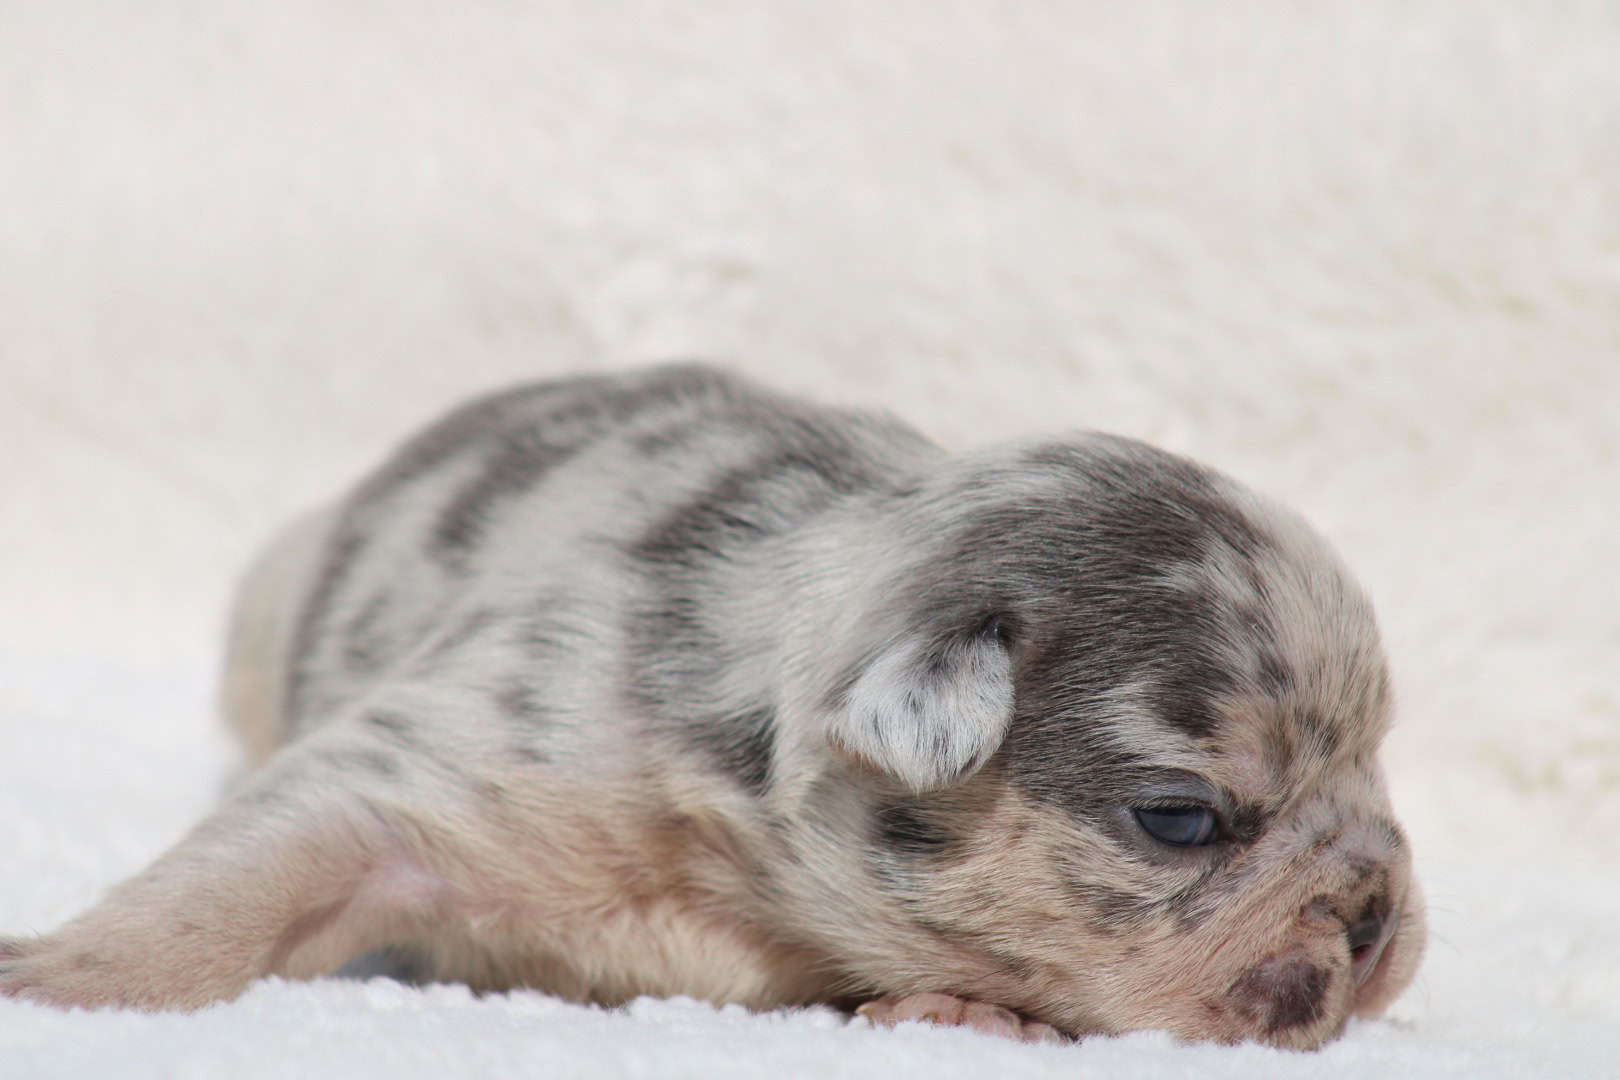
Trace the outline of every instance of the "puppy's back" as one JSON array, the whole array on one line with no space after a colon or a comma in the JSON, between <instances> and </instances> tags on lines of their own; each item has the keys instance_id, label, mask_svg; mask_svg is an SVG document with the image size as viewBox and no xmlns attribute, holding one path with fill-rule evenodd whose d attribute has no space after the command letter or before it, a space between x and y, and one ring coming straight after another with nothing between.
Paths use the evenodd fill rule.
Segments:
<instances>
[{"instance_id":1,"label":"puppy's back","mask_svg":"<svg viewBox=\"0 0 1620 1080\"><path fill-rule=\"evenodd\" d=\"M581 634L607 638L596 653L616 651L647 581L702 575L701 564L849 493L884 484L939 451L916 432L890 417L809 406L735 376L699 365L672 365L623 376L584 376L522 385L464 404L417 435L365 479L334 510L299 523L254 566L240 592L226 677L227 713L255 756L328 717L426 645L488 620L491 610L523 603L549 608L554 618L575 617Z\"/></svg>"}]
</instances>

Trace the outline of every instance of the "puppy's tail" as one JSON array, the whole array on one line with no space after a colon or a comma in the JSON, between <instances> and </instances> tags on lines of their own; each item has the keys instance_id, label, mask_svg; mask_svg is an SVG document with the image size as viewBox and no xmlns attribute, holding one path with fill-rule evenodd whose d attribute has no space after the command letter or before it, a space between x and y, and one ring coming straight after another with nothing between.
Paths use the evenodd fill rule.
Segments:
<instances>
[{"instance_id":1,"label":"puppy's tail","mask_svg":"<svg viewBox=\"0 0 1620 1080\"><path fill-rule=\"evenodd\" d=\"M334 508L324 507L298 517L254 560L236 588L229 620L224 668L220 685L220 706L226 723L242 744L249 770L263 763L286 737L285 714L289 669L299 615L317 572L322 551L336 515Z\"/></svg>"}]
</instances>

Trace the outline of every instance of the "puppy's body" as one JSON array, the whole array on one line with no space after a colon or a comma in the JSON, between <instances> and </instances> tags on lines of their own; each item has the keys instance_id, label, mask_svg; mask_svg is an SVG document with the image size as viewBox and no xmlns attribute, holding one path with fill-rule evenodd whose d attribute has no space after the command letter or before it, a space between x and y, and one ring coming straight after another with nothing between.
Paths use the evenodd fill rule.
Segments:
<instances>
[{"instance_id":1,"label":"puppy's body","mask_svg":"<svg viewBox=\"0 0 1620 1080\"><path fill-rule=\"evenodd\" d=\"M892 419L806 406L704 368L670 368L622 378L584 378L520 388L467 405L411 442L340 505L298 522L250 572L239 599L224 687L226 708L258 771L178 848L50 939L0 944L0 991L62 1003L189 1007L234 994L262 974L317 975L377 947L403 951L419 973L491 989L526 984L587 1001L680 993L760 1007L936 992L999 1004L1075 1033L1161 1026L1187 1037L1317 1045L1356 1012L1378 1012L1410 978L1422 945L1421 905L1373 757L1389 708L1382 660L1366 602L1307 528L1206 469L1128 441L1098 435L951 457ZM1164 841L1204 812L1217 824L1195 844Z\"/></svg>"}]
</instances>

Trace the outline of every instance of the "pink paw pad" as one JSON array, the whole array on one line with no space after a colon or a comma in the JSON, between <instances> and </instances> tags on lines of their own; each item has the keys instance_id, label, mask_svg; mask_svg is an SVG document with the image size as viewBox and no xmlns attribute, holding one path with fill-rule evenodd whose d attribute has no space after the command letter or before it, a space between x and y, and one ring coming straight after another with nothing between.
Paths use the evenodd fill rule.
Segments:
<instances>
[{"instance_id":1,"label":"pink paw pad","mask_svg":"<svg viewBox=\"0 0 1620 1080\"><path fill-rule=\"evenodd\" d=\"M985 1002L967 1000L939 993L920 993L897 998L889 997L875 999L860 1006L856 1011L877 1026L891 1027L902 1022L921 1022L942 1026L966 1027L984 1034L1031 1043L1068 1043L1068 1039L1051 1025L1025 1019L1010 1010Z\"/></svg>"}]
</instances>

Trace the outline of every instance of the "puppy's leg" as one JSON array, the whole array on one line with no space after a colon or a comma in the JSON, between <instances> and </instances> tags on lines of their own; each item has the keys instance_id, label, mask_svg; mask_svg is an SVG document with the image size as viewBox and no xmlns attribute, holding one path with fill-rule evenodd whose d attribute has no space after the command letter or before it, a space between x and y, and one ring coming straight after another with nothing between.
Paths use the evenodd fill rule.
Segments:
<instances>
[{"instance_id":1,"label":"puppy's leg","mask_svg":"<svg viewBox=\"0 0 1620 1080\"><path fill-rule=\"evenodd\" d=\"M99 904L43 939L0 939L0 994L64 1006L122 1006L189 1009L238 995L253 979L269 974L309 977L332 971L357 954L412 935L447 901L447 887L432 865L455 854L412 811L413 791L423 791L422 768L358 720L333 725L282 751L210 817L144 872L114 888Z\"/></svg>"},{"instance_id":2,"label":"puppy's leg","mask_svg":"<svg viewBox=\"0 0 1620 1080\"><path fill-rule=\"evenodd\" d=\"M1028 1042L1068 1043L1068 1039L1050 1025L1026 1019L1007 1009L984 1002L967 1000L939 993L921 993L900 997L885 997L866 1002L856 1012L878 1026L889 1027L908 1021L918 1021L940 1026L963 1026L986 1034Z\"/></svg>"}]
</instances>

